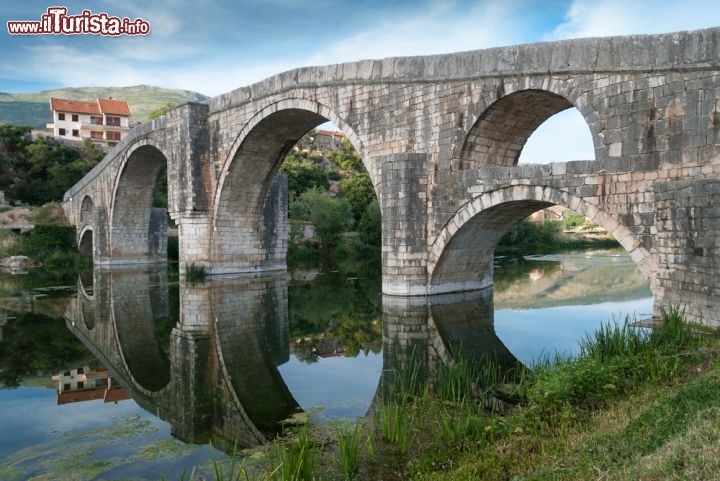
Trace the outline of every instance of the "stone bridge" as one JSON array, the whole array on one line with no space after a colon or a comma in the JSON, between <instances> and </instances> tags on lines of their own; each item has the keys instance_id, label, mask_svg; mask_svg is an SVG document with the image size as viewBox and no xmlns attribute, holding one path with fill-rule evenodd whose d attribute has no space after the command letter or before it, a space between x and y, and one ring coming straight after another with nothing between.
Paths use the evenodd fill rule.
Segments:
<instances>
[{"instance_id":1,"label":"stone bridge","mask_svg":"<svg viewBox=\"0 0 720 481\"><path fill-rule=\"evenodd\" d=\"M629 252L655 292L656 308L672 303L685 305L692 317L714 324L720 319L720 28L660 35L571 40L422 57L391 58L293 70L211 99L208 103L179 105L165 116L135 128L95 169L65 194L64 209L77 230L80 248L92 252L97 265L152 262L165 258L165 213L151 207L152 191L159 173L168 170L169 215L178 224L181 266L203 265L216 274L285 269L287 196L282 177L276 175L283 158L305 132L327 121L333 121L355 146L373 180L381 208L383 291L387 295L420 296L481 288L492 285L492 254L497 241L519 220L544 206L559 205L574 209L608 230ZM586 121L594 143L595 159L527 166L516 165L522 148L535 129L550 116L574 106Z\"/></svg>"}]
</instances>

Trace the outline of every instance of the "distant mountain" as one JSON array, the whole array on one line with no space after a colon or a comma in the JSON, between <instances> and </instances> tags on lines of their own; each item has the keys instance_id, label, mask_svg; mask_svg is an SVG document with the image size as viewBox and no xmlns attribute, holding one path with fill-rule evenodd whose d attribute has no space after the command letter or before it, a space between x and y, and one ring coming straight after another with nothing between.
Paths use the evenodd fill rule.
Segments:
<instances>
[{"instance_id":1,"label":"distant mountain","mask_svg":"<svg viewBox=\"0 0 720 481\"><path fill-rule=\"evenodd\" d=\"M132 110L131 122L145 122L149 112L169 102L178 105L191 101L203 101L210 98L202 94L186 90L169 89L145 85L126 87L98 87L66 88L47 90L39 92L16 94L0 93L0 121L17 125L30 125L35 128L44 129L47 123L52 121L49 100L52 97L76 100L91 100L110 97L126 101Z\"/></svg>"}]
</instances>

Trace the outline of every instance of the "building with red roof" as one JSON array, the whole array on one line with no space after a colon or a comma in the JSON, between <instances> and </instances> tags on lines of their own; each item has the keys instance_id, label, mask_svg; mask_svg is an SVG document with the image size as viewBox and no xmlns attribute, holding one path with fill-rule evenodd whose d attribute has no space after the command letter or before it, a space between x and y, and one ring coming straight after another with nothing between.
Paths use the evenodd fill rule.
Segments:
<instances>
[{"instance_id":1,"label":"building with red roof","mask_svg":"<svg viewBox=\"0 0 720 481\"><path fill-rule=\"evenodd\" d=\"M315 132L314 145L315 149L323 151L328 150L338 150L341 146L341 141L344 136L342 132L338 131L318 130Z\"/></svg>"},{"instance_id":2,"label":"building with red roof","mask_svg":"<svg viewBox=\"0 0 720 481\"><path fill-rule=\"evenodd\" d=\"M125 101L110 98L93 101L83 101L54 98L50 98L50 107L53 114L53 122L46 125L53 131L53 136L69 140L81 141L85 139L90 139L94 142L113 146L125 137L130 130L129 119L133 114Z\"/></svg>"}]
</instances>

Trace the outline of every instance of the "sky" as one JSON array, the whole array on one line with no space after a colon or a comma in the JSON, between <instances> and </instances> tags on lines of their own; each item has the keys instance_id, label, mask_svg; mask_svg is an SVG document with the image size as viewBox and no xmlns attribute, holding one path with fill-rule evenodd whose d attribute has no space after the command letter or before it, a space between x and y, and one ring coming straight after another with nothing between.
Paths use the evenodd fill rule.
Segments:
<instances>
[{"instance_id":1,"label":"sky","mask_svg":"<svg viewBox=\"0 0 720 481\"><path fill-rule=\"evenodd\" d=\"M0 36L0 92L19 93L62 87L154 85L196 91L213 97L293 68L396 56L436 54L570 38L660 33L720 26L720 2L716 0L309 0L224 0L217 1L179 0L156 1L138 0L69 0L62 3L33 0L5 2L0 12L3 27ZM132 21L141 19L151 26L148 35L105 36L89 34L10 35L7 21L39 21L50 7L66 6L68 15L81 15L84 10ZM574 112L567 113L561 125L572 124Z\"/></svg>"}]
</instances>

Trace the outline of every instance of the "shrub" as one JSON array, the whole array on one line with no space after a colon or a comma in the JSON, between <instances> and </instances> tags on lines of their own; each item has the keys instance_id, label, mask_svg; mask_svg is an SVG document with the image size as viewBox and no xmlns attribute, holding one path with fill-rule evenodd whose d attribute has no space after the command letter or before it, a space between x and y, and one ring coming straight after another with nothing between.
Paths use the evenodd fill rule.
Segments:
<instances>
[{"instance_id":1,"label":"shrub","mask_svg":"<svg viewBox=\"0 0 720 481\"><path fill-rule=\"evenodd\" d=\"M549 413L560 413L567 408L592 409L601 406L623 388L624 382L615 370L598 359L594 358L580 358L576 360L562 361L553 366L538 368L535 374L534 382L528 393L529 400L544 412Z\"/></svg>"},{"instance_id":2,"label":"shrub","mask_svg":"<svg viewBox=\"0 0 720 481\"><path fill-rule=\"evenodd\" d=\"M192 283L201 282L205 282L207 275L207 270L205 266L193 263L186 267L185 275L188 282Z\"/></svg>"},{"instance_id":3,"label":"shrub","mask_svg":"<svg viewBox=\"0 0 720 481\"><path fill-rule=\"evenodd\" d=\"M24 254L35 259L42 261L50 255L58 251L63 252L77 252L75 227L50 224L38 224L31 230L26 232L21 235Z\"/></svg>"}]
</instances>

